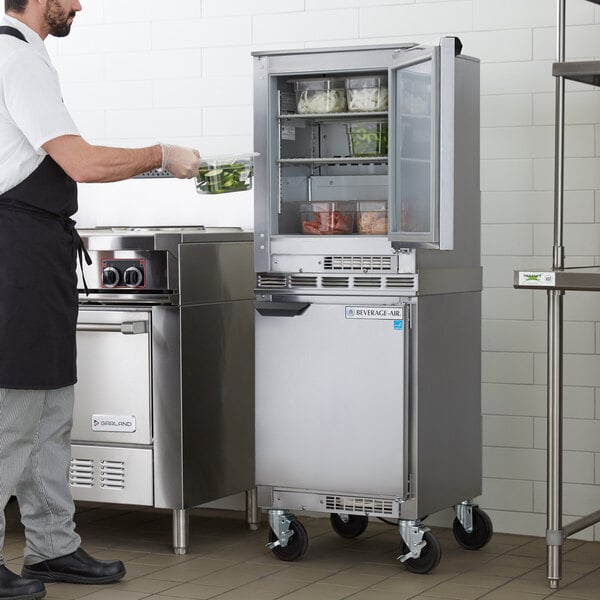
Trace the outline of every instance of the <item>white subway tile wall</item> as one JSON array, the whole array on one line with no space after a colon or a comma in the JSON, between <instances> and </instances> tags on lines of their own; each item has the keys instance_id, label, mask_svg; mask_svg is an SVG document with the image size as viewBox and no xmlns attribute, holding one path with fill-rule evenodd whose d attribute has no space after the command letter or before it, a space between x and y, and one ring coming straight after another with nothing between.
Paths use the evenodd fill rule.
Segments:
<instances>
[{"instance_id":1,"label":"white subway tile wall","mask_svg":"<svg viewBox=\"0 0 600 600\"><path fill-rule=\"evenodd\" d=\"M198 147L203 155L252 151L252 50L437 40L441 35L459 35L466 53L481 58L481 147L483 303L482 403L483 411L483 494L477 501L489 512L496 531L545 535L546 422L546 297L544 293L512 289L513 270L551 268L553 205L554 102L555 2L551 0L179 0L170 4L160 0L97 0L85 3L69 37L47 42L62 80L64 99L77 119L83 135L94 142L136 146L162 140ZM595 294L568 293L565 302L565 519L600 508L600 299ZM196 224L252 226L252 194L233 194L215 199L198 197L191 182L138 180L117 184L81 186L79 225L134 224ZM600 255L600 160L600 97L595 89L569 84L567 93L565 245L568 265L593 263ZM584 0L568 0L567 56L573 58L600 58L600 7ZM577 537L600 540L599 526L581 532Z\"/></svg>"}]
</instances>

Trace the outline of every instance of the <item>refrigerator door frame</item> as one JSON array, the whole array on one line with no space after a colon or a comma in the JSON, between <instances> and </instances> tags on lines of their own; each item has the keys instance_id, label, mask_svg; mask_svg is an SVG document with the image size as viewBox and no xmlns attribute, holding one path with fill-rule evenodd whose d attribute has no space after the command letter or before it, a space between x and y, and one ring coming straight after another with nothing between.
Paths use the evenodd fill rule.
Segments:
<instances>
[{"instance_id":1,"label":"refrigerator door frame","mask_svg":"<svg viewBox=\"0 0 600 600\"><path fill-rule=\"evenodd\" d=\"M454 248L454 154L455 70L456 48L455 37L441 38L439 45L429 46L420 46L409 49L402 55L394 58L388 72L390 96L389 127L390 134L389 155L389 191L388 198L389 230L388 237L394 248L417 247L424 247L450 250ZM430 205L430 226L428 232L415 232L401 231L397 225L401 222L397 211L396 192L400 173L400 157L397 151L402 145L402 129L401 100L398 96L396 82L399 71L431 60L431 112L432 126L431 130Z\"/></svg>"}]
</instances>

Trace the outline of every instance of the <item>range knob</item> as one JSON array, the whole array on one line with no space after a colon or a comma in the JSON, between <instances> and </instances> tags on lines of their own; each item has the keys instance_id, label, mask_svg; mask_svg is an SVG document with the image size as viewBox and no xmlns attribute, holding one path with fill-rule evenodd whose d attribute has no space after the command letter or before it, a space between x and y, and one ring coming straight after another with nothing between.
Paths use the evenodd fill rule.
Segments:
<instances>
[{"instance_id":1,"label":"range knob","mask_svg":"<svg viewBox=\"0 0 600 600\"><path fill-rule=\"evenodd\" d=\"M140 286L143 282L143 274L141 270L137 267L130 267L125 270L124 275L124 282L126 286L131 287L136 287Z\"/></svg>"},{"instance_id":2,"label":"range knob","mask_svg":"<svg viewBox=\"0 0 600 600\"><path fill-rule=\"evenodd\" d=\"M105 287L112 288L118 285L119 281L119 271L115 267L109 266L103 269L102 274L102 285Z\"/></svg>"}]
</instances>

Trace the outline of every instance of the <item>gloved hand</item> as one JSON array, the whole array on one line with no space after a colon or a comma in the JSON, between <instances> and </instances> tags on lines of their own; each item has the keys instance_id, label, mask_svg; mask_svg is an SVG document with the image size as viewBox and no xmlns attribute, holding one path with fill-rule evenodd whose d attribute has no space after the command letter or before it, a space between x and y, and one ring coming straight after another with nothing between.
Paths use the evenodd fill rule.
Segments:
<instances>
[{"instance_id":1,"label":"gloved hand","mask_svg":"<svg viewBox=\"0 0 600 600\"><path fill-rule=\"evenodd\" d=\"M170 172L174 177L181 178L192 178L198 174L200 162L200 155L198 150L170 144L164 144L159 142L162 150L162 161L161 170Z\"/></svg>"}]
</instances>

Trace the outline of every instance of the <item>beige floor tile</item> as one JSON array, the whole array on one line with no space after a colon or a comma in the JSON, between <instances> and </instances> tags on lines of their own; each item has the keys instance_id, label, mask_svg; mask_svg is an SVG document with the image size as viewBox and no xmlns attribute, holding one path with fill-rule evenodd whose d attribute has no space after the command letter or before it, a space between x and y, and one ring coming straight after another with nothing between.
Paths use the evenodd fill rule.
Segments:
<instances>
[{"instance_id":1,"label":"beige floor tile","mask_svg":"<svg viewBox=\"0 0 600 600\"><path fill-rule=\"evenodd\" d=\"M371 586L372 590L383 591L389 593L410 593L414 595L424 592L442 583L438 578L434 578L434 574L421 575L407 574L398 576L393 576Z\"/></svg>"},{"instance_id":2,"label":"beige floor tile","mask_svg":"<svg viewBox=\"0 0 600 600\"><path fill-rule=\"evenodd\" d=\"M395 592L392 596L390 592L371 589L367 589L359 592L352 596L351 595L351 600L407 600L415 598L414 594L410 593ZM435 599L439 600L439 598Z\"/></svg>"},{"instance_id":3,"label":"beige floor tile","mask_svg":"<svg viewBox=\"0 0 600 600\"><path fill-rule=\"evenodd\" d=\"M54 598L62 600L76 600L90 594L94 593L99 590L98 586L75 585L71 584L55 583L50 584L46 584L47 595L46 598Z\"/></svg>"},{"instance_id":4,"label":"beige floor tile","mask_svg":"<svg viewBox=\"0 0 600 600\"><path fill-rule=\"evenodd\" d=\"M388 577L384 575L366 574L357 569L346 569L323 579L319 582L323 583L339 585L361 589L363 589L379 583Z\"/></svg>"},{"instance_id":5,"label":"beige floor tile","mask_svg":"<svg viewBox=\"0 0 600 600\"><path fill-rule=\"evenodd\" d=\"M489 592L479 597L483 600L541 600L551 595L551 589L546 592L539 594L515 590L508 586L503 586L503 587Z\"/></svg>"},{"instance_id":6,"label":"beige floor tile","mask_svg":"<svg viewBox=\"0 0 600 600\"><path fill-rule=\"evenodd\" d=\"M125 578L130 579L139 577L150 576L157 571L157 567L152 565L147 565L136 563L126 563L127 574Z\"/></svg>"},{"instance_id":7,"label":"beige floor tile","mask_svg":"<svg viewBox=\"0 0 600 600\"><path fill-rule=\"evenodd\" d=\"M449 583L461 583L465 585L472 586L481 587L489 589L494 589L501 586L510 581L510 578L487 574L483 574L476 570L468 571L462 572L455 577L449 580Z\"/></svg>"},{"instance_id":8,"label":"beige floor tile","mask_svg":"<svg viewBox=\"0 0 600 600\"><path fill-rule=\"evenodd\" d=\"M218 594L222 594L228 591L229 587L214 586L191 583L187 583L172 587L167 590L162 591L161 594L173 598L189 598L197 600L201 600L212 597Z\"/></svg>"},{"instance_id":9,"label":"beige floor tile","mask_svg":"<svg viewBox=\"0 0 600 600\"><path fill-rule=\"evenodd\" d=\"M189 582L209 573L239 564L234 561L216 560L206 557L198 557L184 563L169 567L155 570L147 576L151 578L182 582ZM142 565L148 569L152 566Z\"/></svg>"},{"instance_id":10,"label":"beige floor tile","mask_svg":"<svg viewBox=\"0 0 600 600\"><path fill-rule=\"evenodd\" d=\"M242 564L230 567L193 579L193 583L201 585L210 585L222 587L226 589L232 589L254 581L262 577L273 574L281 570L282 567L268 566L257 564Z\"/></svg>"},{"instance_id":11,"label":"beige floor tile","mask_svg":"<svg viewBox=\"0 0 600 600\"><path fill-rule=\"evenodd\" d=\"M427 595L440 599L441 598L451 600L475 600L481 597L485 592L489 590L484 587L474 586L470 586L458 583L450 582L445 582L427 590Z\"/></svg>"},{"instance_id":12,"label":"beige floor tile","mask_svg":"<svg viewBox=\"0 0 600 600\"><path fill-rule=\"evenodd\" d=\"M141 592L149 594L158 594L178 585L177 583L168 581L138 577L130 580L126 579L119 582L119 588L126 591Z\"/></svg>"},{"instance_id":13,"label":"beige floor tile","mask_svg":"<svg viewBox=\"0 0 600 600\"><path fill-rule=\"evenodd\" d=\"M319 583L314 583L290 593L284 596L285 600L339 600L353 596L357 590L353 588L342 586Z\"/></svg>"},{"instance_id":14,"label":"beige floor tile","mask_svg":"<svg viewBox=\"0 0 600 600\"><path fill-rule=\"evenodd\" d=\"M580 561L585 562L594 562L600 565L600 544L587 542L579 545L575 548L570 550L567 546L563 550L562 556L564 562Z\"/></svg>"},{"instance_id":15,"label":"beige floor tile","mask_svg":"<svg viewBox=\"0 0 600 600\"><path fill-rule=\"evenodd\" d=\"M86 595L85 598L92 600L139 600L147 596L147 594L143 592L135 592L115 589L115 586L106 586L105 588Z\"/></svg>"}]
</instances>

